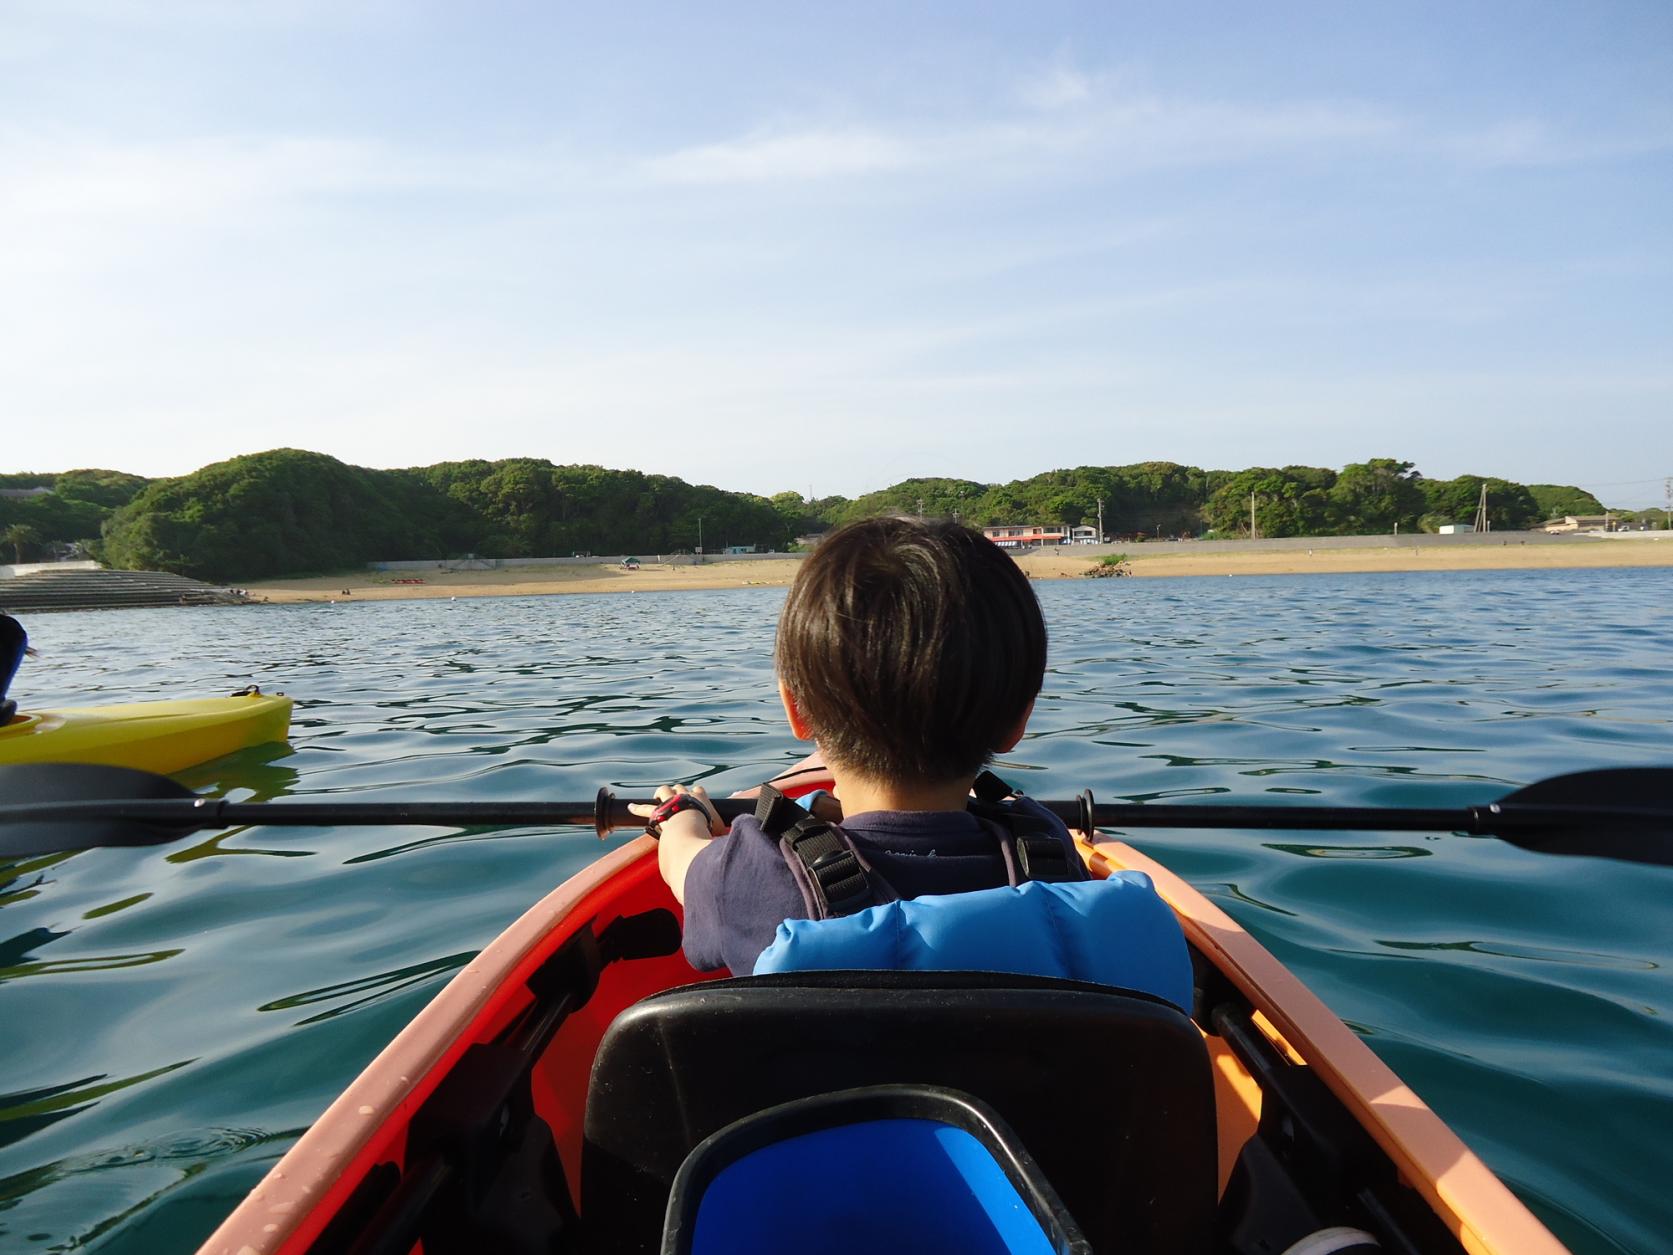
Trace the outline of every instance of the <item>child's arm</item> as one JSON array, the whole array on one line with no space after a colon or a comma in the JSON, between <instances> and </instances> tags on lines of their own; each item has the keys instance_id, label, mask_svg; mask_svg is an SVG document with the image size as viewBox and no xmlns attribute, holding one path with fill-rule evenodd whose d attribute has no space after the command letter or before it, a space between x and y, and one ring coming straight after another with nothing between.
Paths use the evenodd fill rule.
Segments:
<instances>
[{"instance_id":1,"label":"child's arm","mask_svg":"<svg viewBox=\"0 0 1673 1255\"><path fill-rule=\"evenodd\" d=\"M677 902L684 906L684 886L691 862L713 837L726 834L727 829L712 806L705 789L701 785L689 787L679 784L660 787L655 796L659 804L682 794L693 796L700 805L678 812L661 822L658 851L659 870ZM630 807L633 813L650 818L656 807L636 804Z\"/></svg>"}]
</instances>

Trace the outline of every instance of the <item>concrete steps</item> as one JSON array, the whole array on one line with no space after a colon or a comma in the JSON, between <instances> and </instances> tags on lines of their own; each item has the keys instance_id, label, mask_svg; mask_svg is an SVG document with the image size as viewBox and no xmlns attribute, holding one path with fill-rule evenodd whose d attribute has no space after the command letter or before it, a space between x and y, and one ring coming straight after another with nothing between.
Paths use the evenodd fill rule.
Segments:
<instances>
[{"instance_id":1,"label":"concrete steps","mask_svg":"<svg viewBox=\"0 0 1673 1255\"><path fill-rule=\"evenodd\" d=\"M114 570L69 570L60 572L40 571L0 580L0 609L11 613L145 607L247 604L248 598L227 588L168 573Z\"/></svg>"}]
</instances>

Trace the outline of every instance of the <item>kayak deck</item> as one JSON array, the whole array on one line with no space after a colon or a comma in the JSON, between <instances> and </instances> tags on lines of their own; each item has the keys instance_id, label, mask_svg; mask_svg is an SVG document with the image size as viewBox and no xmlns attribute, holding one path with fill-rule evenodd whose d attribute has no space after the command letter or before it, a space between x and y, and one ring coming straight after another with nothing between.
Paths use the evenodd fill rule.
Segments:
<instances>
[{"instance_id":1,"label":"kayak deck","mask_svg":"<svg viewBox=\"0 0 1673 1255\"><path fill-rule=\"evenodd\" d=\"M545 1233L550 1250L609 1248L604 1217L588 1214L582 1168L588 1153L588 1085L605 1033L622 1012L649 995L718 978L692 970L677 949L678 910L657 872L654 841L645 837L606 855L555 890L477 956L327 1110L201 1249L208 1255L283 1255L348 1250L373 1233L386 1251L488 1249L469 1217L492 1213L504 1221L508 1189L519 1221ZM1385 1225L1390 1249L1543 1255L1564 1249L1509 1191L1383 1063L1263 948L1190 886L1123 844L1082 844L1082 853L1097 875L1126 866L1149 873L1185 926L1199 976L1198 1024L1212 1065L1218 1190L1224 1251L1282 1250L1261 1227L1275 1214L1273 1199L1328 1188L1343 1193L1342 1208ZM1073 1092L1114 1083L1118 1051L1061 1060L1061 1074L1039 1080L1043 1100L1073 1103ZM507 1129L491 1152L480 1143L482 1127Z\"/></svg>"},{"instance_id":2,"label":"kayak deck","mask_svg":"<svg viewBox=\"0 0 1673 1255\"><path fill-rule=\"evenodd\" d=\"M0 728L0 764L67 762L129 767L166 775L247 747L286 740L293 706L291 697L254 692L224 697L65 708L22 714Z\"/></svg>"}]
</instances>

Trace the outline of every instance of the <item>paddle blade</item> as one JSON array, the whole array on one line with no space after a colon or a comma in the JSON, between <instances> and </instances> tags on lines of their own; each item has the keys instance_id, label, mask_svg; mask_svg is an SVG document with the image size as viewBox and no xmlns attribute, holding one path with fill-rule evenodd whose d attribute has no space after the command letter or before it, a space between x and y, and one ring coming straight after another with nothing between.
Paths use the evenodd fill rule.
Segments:
<instances>
[{"instance_id":1,"label":"paddle blade","mask_svg":"<svg viewBox=\"0 0 1673 1255\"><path fill-rule=\"evenodd\" d=\"M1537 782L1501 798L1495 809L1501 812L1497 822L1489 820L1488 829L1509 843L1538 852L1602 857L1655 865L1673 866L1673 767L1602 769L1566 774Z\"/></svg>"},{"instance_id":2,"label":"paddle blade","mask_svg":"<svg viewBox=\"0 0 1673 1255\"><path fill-rule=\"evenodd\" d=\"M158 844L177 839L191 828L177 824L161 825L122 817L121 803L137 800L197 800L197 795L169 778L130 768L68 763L37 763L0 766L0 807L61 802L82 803L110 799L110 813L94 818L24 820L0 823L0 857L30 856L98 846L138 846Z\"/></svg>"}]
</instances>

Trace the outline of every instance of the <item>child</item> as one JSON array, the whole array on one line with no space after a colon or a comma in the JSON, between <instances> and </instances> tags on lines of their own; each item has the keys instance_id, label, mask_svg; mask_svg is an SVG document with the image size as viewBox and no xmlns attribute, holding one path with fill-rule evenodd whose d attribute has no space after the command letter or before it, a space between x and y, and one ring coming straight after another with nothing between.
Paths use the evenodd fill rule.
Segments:
<instances>
[{"instance_id":1,"label":"child","mask_svg":"<svg viewBox=\"0 0 1673 1255\"><path fill-rule=\"evenodd\" d=\"M957 524L882 517L843 527L824 540L799 571L782 612L775 651L781 701L795 736L817 742L842 807L841 833L886 897L954 893L1005 885L1017 850L1000 823L969 810L971 787L990 756L1010 750L1021 738L1043 680L1047 633L1032 587L1009 556L978 534ZM783 920L809 916L806 876L756 817L740 817L726 835L701 786L668 785L658 790L659 867L673 894L685 907L685 954L695 968L748 974ZM1021 799L1012 804L1045 839L1060 877L1086 878L1065 827L1043 809Z\"/></svg>"}]
</instances>

